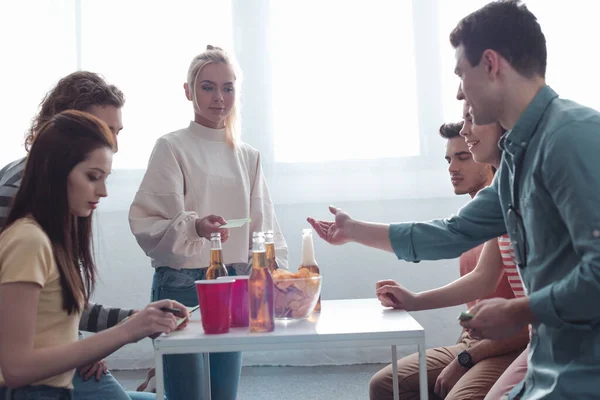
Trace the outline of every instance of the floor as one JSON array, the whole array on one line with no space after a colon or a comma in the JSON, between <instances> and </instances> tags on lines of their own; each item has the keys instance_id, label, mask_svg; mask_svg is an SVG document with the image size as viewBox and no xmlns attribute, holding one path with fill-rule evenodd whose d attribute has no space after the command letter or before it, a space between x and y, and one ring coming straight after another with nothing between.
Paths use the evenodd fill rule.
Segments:
<instances>
[{"instance_id":1,"label":"floor","mask_svg":"<svg viewBox=\"0 0 600 400\"><path fill-rule=\"evenodd\" d=\"M370 364L368 365L305 367L247 367L243 368L239 391L238 400L251 400L255 399L268 400L282 399L282 394L285 393L284 400L333 400L337 399L352 400L368 400L368 384L372 375L381 368L385 366L384 364ZM127 390L134 390L144 379L146 375L146 370L118 371L110 371L121 383Z\"/></svg>"}]
</instances>

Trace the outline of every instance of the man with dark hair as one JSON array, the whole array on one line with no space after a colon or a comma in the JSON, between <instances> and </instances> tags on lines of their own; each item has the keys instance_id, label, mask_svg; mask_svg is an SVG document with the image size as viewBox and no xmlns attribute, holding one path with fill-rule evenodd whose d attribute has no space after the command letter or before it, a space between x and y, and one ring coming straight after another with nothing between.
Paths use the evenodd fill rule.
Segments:
<instances>
[{"instance_id":1,"label":"man with dark hair","mask_svg":"<svg viewBox=\"0 0 600 400\"><path fill-rule=\"evenodd\" d=\"M66 110L76 110L88 112L105 122L116 138L122 127L121 109L125 101L123 94L116 86L108 84L103 77L95 73L84 71L77 71L61 79L53 89L47 93L40 105L40 109L27 133L25 140L25 147L28 151L42 126L56 114ZM104 359L95 363L78 369L73 380L74 391L73 396L74 400L89 400L104 399L127 400L132 399L139 400L153 398L149 393L133 393L129 396L108 371ZM97 332L110 328L132 314L136 310L107 307L90 302L82 313L79 327L82 331ZM21 184L27 158L26 157L9 164L0 170L0 231L3 229L14 198Z\"/></svg>"},{"instance_id":2,"label":"man with dark hair","mask_svg":"<svg viewBox=\"0 0 600 400\"><path fill-rule=\"evenodd\" d=\"M471 104L474 122L480 125L498 122L508 131L499 143L503 153L501 165L491 186L479 192L475 198L451 218L423 223L377 224L354 220L339 209L331 208L336 222L310 220L317 233L332 244L341 244L351 241L393 252L401 259L409 261L451 258L485 241L509 232L518 267L530 296L517 299L491 299L480 302L471 311L474 319L460 323L475 336L493 339L507 338L531 323L532 333L528 370L524 381L510 392L509 398L548 399L599 399L597 378L600 374L600 278L600 159L600 112L561 98L545 83L546 52L545 39L535 16L523 5L514 0L493 2L465 17L451 34L451 41L456 50L456 73L462 82L458 93Z\"/></svg>"},{"instance_id":3,"label":"man with dark hair","mask_svg":"<svg viewBox=\"0 0 600 400\"><path fill-rule=\"evenodd\" d=\"M472 337L467 331L463 330L456 344L427 350L427 374L430 395L453 400L467 399L483 400L487 392L524 347L519 341L494 342L486 339L480 340ZM457 195L468 194L472 197L491 182L493 175L490 165L476 163L464 139L460 134L463 123L444 123L439 130L440 135L447 140L445 158L448 163L451 182ZM419 374L418 354L415 353L398 361L398 377L400 398L405 400L420 399L418 374ZM393 399L393 370L391 364L376 373L370 381L370 400ZM473 271L478 263L484 244L463 252L459 259L459 272L462 277ZM502 274L500 281L488 298L496 297L513 298L514 296L506 275ZM387 280L376 283L378 287L386 285L399 285L395 281ZM421 308L416 297L414 306L418 309L430 309L426 305ZM502 260L498 258L487 262L497 262L502 270ZM468 308L473 307L477 301L467 304ZM493 239L493 246L498 247L497 241ZM393 303L397 304L397 298Z\"/></svg>"}]
</instances>

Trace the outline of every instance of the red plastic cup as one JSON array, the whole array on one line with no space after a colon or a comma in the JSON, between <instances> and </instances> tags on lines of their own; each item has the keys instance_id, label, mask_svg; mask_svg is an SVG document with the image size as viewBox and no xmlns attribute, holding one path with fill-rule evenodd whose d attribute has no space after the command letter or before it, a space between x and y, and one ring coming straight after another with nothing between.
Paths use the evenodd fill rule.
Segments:
<instances>
[{"instance_id":1,"label":"red plastic cup","mask_svg":"<svg viewBox=\"0 0 600 400\"><path fill-rule=\"evenodd\" d=\"M217 278L217 280L234 280L231 301L231 327L249 327L248 289L248 275L241 275L243 276L221 277Z\"/></svg>"},{"instance_id":2,"label":"red plastic cup","mask_svg":"<svg viewBox=\"0 0 600 400\"><path fill-rule=\"evenodd\" d=\"M200 308L202 326L206 334L220 334L229 332L230 324L230 312L231 296L234 280L200 280L195 282L197 291Z\"/></svg>"}]
</instances>

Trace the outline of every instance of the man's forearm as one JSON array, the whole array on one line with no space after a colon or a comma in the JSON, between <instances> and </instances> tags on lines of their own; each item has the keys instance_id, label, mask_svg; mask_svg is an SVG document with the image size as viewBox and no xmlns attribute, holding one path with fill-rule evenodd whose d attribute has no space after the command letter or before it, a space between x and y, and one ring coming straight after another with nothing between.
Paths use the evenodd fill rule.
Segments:
<instances>
[{"instance_id":1,"label":"man's forearm","mask_svg":"<svg viewBox=\"0 0 600 400\"><path fill-rule=\"evenodd\" d=\"M79 330L83 331L96 333L111 328L132 314L134 310L130 309L125 309L106 307L99 304L89 303L82 313L79 326Z\"/></svg>"},{"instance_id":2,"label":"man's forearm","mask_svg":"<svg viewBox=\"0 0 600 400\"><path fill-rule=\"evenodd\" d=\"M355 242L370 247L390 252L393 252L389 236L389 224L373 223L362 221L353 220L348 222L348 236Z\"/></svg>"},{"instance_id":3,"label":"man's forearm","mask_svg":"<svg viewBox=\"0 0 600 400\"><path fill-rule=\"evenodd\" d=\"M471 347L466 349L467 350L475 364L483 360L508 354L518 350L524 349L527 345L529 341L529 330L526 328L518 334L508 339L497 341L488 339L484 339L476 343Z\"/></svg>"}]
</instances>

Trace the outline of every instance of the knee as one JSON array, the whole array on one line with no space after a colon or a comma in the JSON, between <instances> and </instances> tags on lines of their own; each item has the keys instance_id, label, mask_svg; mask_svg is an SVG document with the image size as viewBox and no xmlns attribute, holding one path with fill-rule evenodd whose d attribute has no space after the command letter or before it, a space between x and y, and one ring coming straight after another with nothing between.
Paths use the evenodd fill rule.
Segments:
<instances>
[{"instance_id":1,"label":"knee","mask_svg":"<svg viewBox=\"0 0 600 400\"><path fill-rule=\"evenodd\" d=\"M369 383L369 392L370 400L393 400L393 374L391 364L376 373L371 379ZM410 377L411 373L402 368L398 368L398 390L401 398L403 398L410 393L414 392L418 394L418 386L414 387L411 386L408 378Z\"/></svg>"},{"instance_id":2,"label":"knee","mask_svg":"<svg viewBox=\"0 0 600 400\"><path fill-rule=\"evenodd\" d=\"M393 391L392 390L392 379L391 375L388 377L384 370L380 370L372 377L369 383L369 396L370 400L376 400L391 399Z\"/></svg>"}]
</instances>

